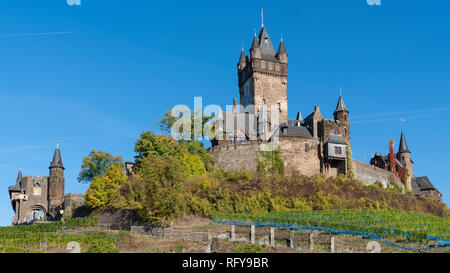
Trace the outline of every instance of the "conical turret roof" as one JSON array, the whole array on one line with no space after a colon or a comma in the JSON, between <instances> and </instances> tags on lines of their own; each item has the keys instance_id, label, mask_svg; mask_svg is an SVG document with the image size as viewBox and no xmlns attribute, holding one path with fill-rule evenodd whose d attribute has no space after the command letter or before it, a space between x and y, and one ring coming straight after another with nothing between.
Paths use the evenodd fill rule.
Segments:
<instances>
[{"instance_id":1,"label":"conical turret roof","mask_svg":"<svg viewBox=\"0 0 450 273\"><path fill-rule=\"evenodd\" d=\"M349 112L344 103L342 96L340 96L338 102L336 109L334 113L340 112L343 111Z\"/></svg>"},{"instance_id":2,"label":"conical turret roof","mask_svg":"<svg viewBox=\"0 0 450 273\"><path fill-rule=\"evenodd\" d=\"M254 35L252 44L251 48L254 49L259 48L259 41L257 35L256 37L256 32L255 35Z\"/></svg>"},{"instance_id":3,"label":"conical turret roof","mask_svg":"<svg viewBox=\"0 0 450 273\"><path fill-rule=\"evenodd\" d=\"M280 46L279 44L278 54L287 53L284 43L283 39L281 37Z\"/></svg>"},{"instance_id":4,"label":"conical turret roof","mask_svg":"<svg viewBox=\"0 0 450 273\"><path fill-rule=\"evenodd\" d=\"M409 149L408 148L406 140L404 134L403 130L402 129L400 141L399 143L400 143L399 147L398 154L403 153L410 153Z\"/></svg>"},{"instance_id":5,"label":"conical turret roof","mask_svg":"<svg viewBox=\"0 0 450 273\"><path fill-rule=\"evenodd\" d=\"M51 164L49 168L57 167L64 168L62 160L60 151L59 144L58 144L54 153L53 160L52 158Z\"/></svg>"},{"instance_id":6,"label":"conical turret roof","mask_svg":"<svg viewBox=\"0 0 450 273\"><path fill-rule=\"evenodd\" d=\"M239 64L245 64L246 62L246 58L244 49L242 49L239 60Z\"/></svg>"}]
</instances>

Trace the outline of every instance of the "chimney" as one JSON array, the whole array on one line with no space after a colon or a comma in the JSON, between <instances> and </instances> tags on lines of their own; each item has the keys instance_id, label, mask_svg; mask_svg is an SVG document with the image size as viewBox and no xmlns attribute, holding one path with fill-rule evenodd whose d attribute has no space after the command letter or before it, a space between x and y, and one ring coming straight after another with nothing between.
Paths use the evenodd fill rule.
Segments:
<instances>
[{"instance_id":1,"label":"chimney","mask_svg":"<svg viewBox=\"0 0 450 273\"><path fill-rule=\"evenodd\" d=\"M394 151L394 140L392 139L390 140L389 141L389 170L393 173L395 174L396 173L395 169L395 165L396 155Z\"/></svg>"}]
</instances>

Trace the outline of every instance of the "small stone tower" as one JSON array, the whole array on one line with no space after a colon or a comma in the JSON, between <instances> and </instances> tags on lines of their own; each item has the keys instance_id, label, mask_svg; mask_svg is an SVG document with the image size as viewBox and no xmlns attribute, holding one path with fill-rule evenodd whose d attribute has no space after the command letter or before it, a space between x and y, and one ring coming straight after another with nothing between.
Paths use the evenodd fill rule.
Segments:
<instances>
[{"instance_id":1,"label":"small stone tower","mask_svg":"<svg viewBox=\"0 0 450 273\"><path fill-rule=\"evenodd\" d=\"M412 160L411 159L411 153L408 148L407 144L403 130L401 132L401 136L399 144L399 149L397 153L397 160L398 160L404 165L408 172L407 186L407 190L411 191L412 190L411 185L411 180L415 178L414 175L414 164Z\"/></svg>"},{"instance_id":2,"label":"small stone tower","mask_svg":"<svg viewBox=\"0 0 450 273\"><path fill-rule=\"evenodd\" d=\"M59 145L58 143L52 160L49 167L48 188L48 211L51 219L57 218L62 207L64 200L64 188L65 184L64 173L64 167L61 156Z\"/></svg>"},{"instance_id":3,"label":"small stone tower","mask_svg":"<svg viewBox=\"0 0 450 273\"><path fill-rule=\"evenodd\" d=\"M349 112L349 111L346 107L343 100L342 95L339 98L337 106L333 114L334 115L334 119L336 123L340 130L339 134L341 134L344 139L347 143L350 143L350 123L348 118Z\"/></svg>"},{"instance_id":4,"label":"small stone tower","mask_svg":"<svg viewBox=\"0 0 450 273\"><path fill-rule=\"evenodd\" d=\"M238 64L238 74L240 98L240 104L244 109L246 113L255 113L258 117L263 106L269 111L279 111L279 123L287 122L287 77L288 55L283 40L281 39L278 52L275 51L270 38L265 27L263 25L258 36L254 34L252 45L250 49L250 57L246 56L242 49Z\"/></svg>"}]
</instances>

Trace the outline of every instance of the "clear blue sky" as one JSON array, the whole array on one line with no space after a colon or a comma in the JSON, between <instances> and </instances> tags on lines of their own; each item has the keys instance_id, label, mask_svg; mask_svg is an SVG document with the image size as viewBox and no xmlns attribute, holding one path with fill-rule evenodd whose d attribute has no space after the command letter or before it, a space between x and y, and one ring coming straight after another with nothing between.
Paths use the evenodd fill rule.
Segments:
<instances>
[{"instance_id":1,"label":"clear blue sky","mask_svg":"<svg viewBox=\"0 0 450 273\"><path fill-rule=\"evenodd\" d=\"M264 7L265 23L276 49L282 32L289 54L288 101L289 115L292 119L300 109L305 117L319 104L324 117L331 118L342 86L345 103L350 111L353 157L367 162L376 151L387 153L389 139L399 140L402 118L408 144L415 162L415 175L427 175L444 196L444 202L450 202L450 185L448 177L450 147L448 143L450 115L450 1L381 0L381 6L368 6L366 0L238 1L102 1L81 0L81 5L68 6L66 0L22 1L5 2L0 10L0 160L0 225L8 225L13 214L6 187L14 184L20 167L26 175L47 175L57 138L61 137L61 151L66 170L66 192L84 192L87 186L76 181L82 158L92 149L102 149L132 161L134 143L141 131L148 130L159 132L156 122L166 110L177 104L193 105L193 96L202 96L204 104L230 104L238 94L236 67L242 42L246 50L250 47L254 28L260 28L260 9Z\"/></svg>"}]
</instances>

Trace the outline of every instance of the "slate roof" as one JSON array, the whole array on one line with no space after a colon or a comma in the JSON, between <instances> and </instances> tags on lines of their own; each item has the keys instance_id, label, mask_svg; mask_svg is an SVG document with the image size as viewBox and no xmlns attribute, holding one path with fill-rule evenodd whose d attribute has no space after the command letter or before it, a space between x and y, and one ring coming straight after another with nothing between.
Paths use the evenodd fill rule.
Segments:
<instances>
[{"instance_id":1,"label":"slate roof","mask_svg":"<svg viewBox=\"0 0 450 273\"><path fill-rule=\"evenodd\" d=\"M279 44L278 54L283 53L287 53L284 43L282 38L281 37L280 46Z\"/></svg>"},{"instance_id":2,"label":"slate roof","mask_svg":"<svg viewBox=\"0 0 450 273\"><path fill-rule=\"evenodd\" d=\"M399 143L400 143L399 147L398 154L401 153L410 153L410 152L407 145L403 130L402 129L400 141Z\"/></svg>"},{"instance_id":3,"label":"slate roof","mask_svg":"<svg viewBox=\"0 0 450 273\"><path fill-rule=\"evenodd\" d=\"M239 63L244 63L245 65L246 61L246 58L244 49L242 49L241 54L239 60L238 64Z\"/></svg>"},{"instance_id":4,"label":"slate roof","mask_svg":"<svg viewBox=\"0 0 450 273\"><path fill-rule=\"evenodd\" d=\"M298 120L288 120L288 122L280 125L281 131L279 132L279 136L299 137L304 138L314 138L306 127L302 126L303 122Z\"/></svg>"},{"instance_id":5,"label":"slate roof","mask_svg":"<svg viewBox=\"0 0 450 273\"><path fill-rule=\"evenodd\" d=\"M424 177L416 177L413 181L417 184L419 189L422 190L434 190L436 189L432 184L428 177L426 176L422 176Z\"/></svg>"},{"instance_id":6,"label":"slate roof","mask_svg":"<svg viewBox=\"0 0 450 273\"><path fill-rule=\"evenodd\" d=\"M276 53L273 46L269 36L265 27L263 26L260 31L259 36L258 34L259 46L261 49L262 59L270 61L278 62L278 60L276 57Z\"/></svg>"},{"instance_id":7,"label":"slate roof","mask_svg":"<svg viewBox=\"0 0 450 273\"><path fill-rule=\"evenodd\" d=\"M55 167L57 167L64 168L63 164L59 147L59 145L58 145L55 151L53 158L51 162L50 168Z\"/></svg>"},{"instance_id":8,"label":"slate roof","mask_svg":"<svg viewBox=\"0 0 450 273\"><path fill-rule=\"evenodd\" d=\"M344 140L341 135L337 135L331 134L330 135L327 142L329 143L340 144L346 144L346 142Z\"/></svg>"},{"instance_id":9,"label":"slate roof","mask_svg":"<svg viewBox=\"0 0 450 273\"><path fill-rule=\"evenodd\" d=\"M340 96L338 102L336 109L334 113L342 111L346 111L349 112L344 103L342 96Z\"/></svg>"}]
</instances>

